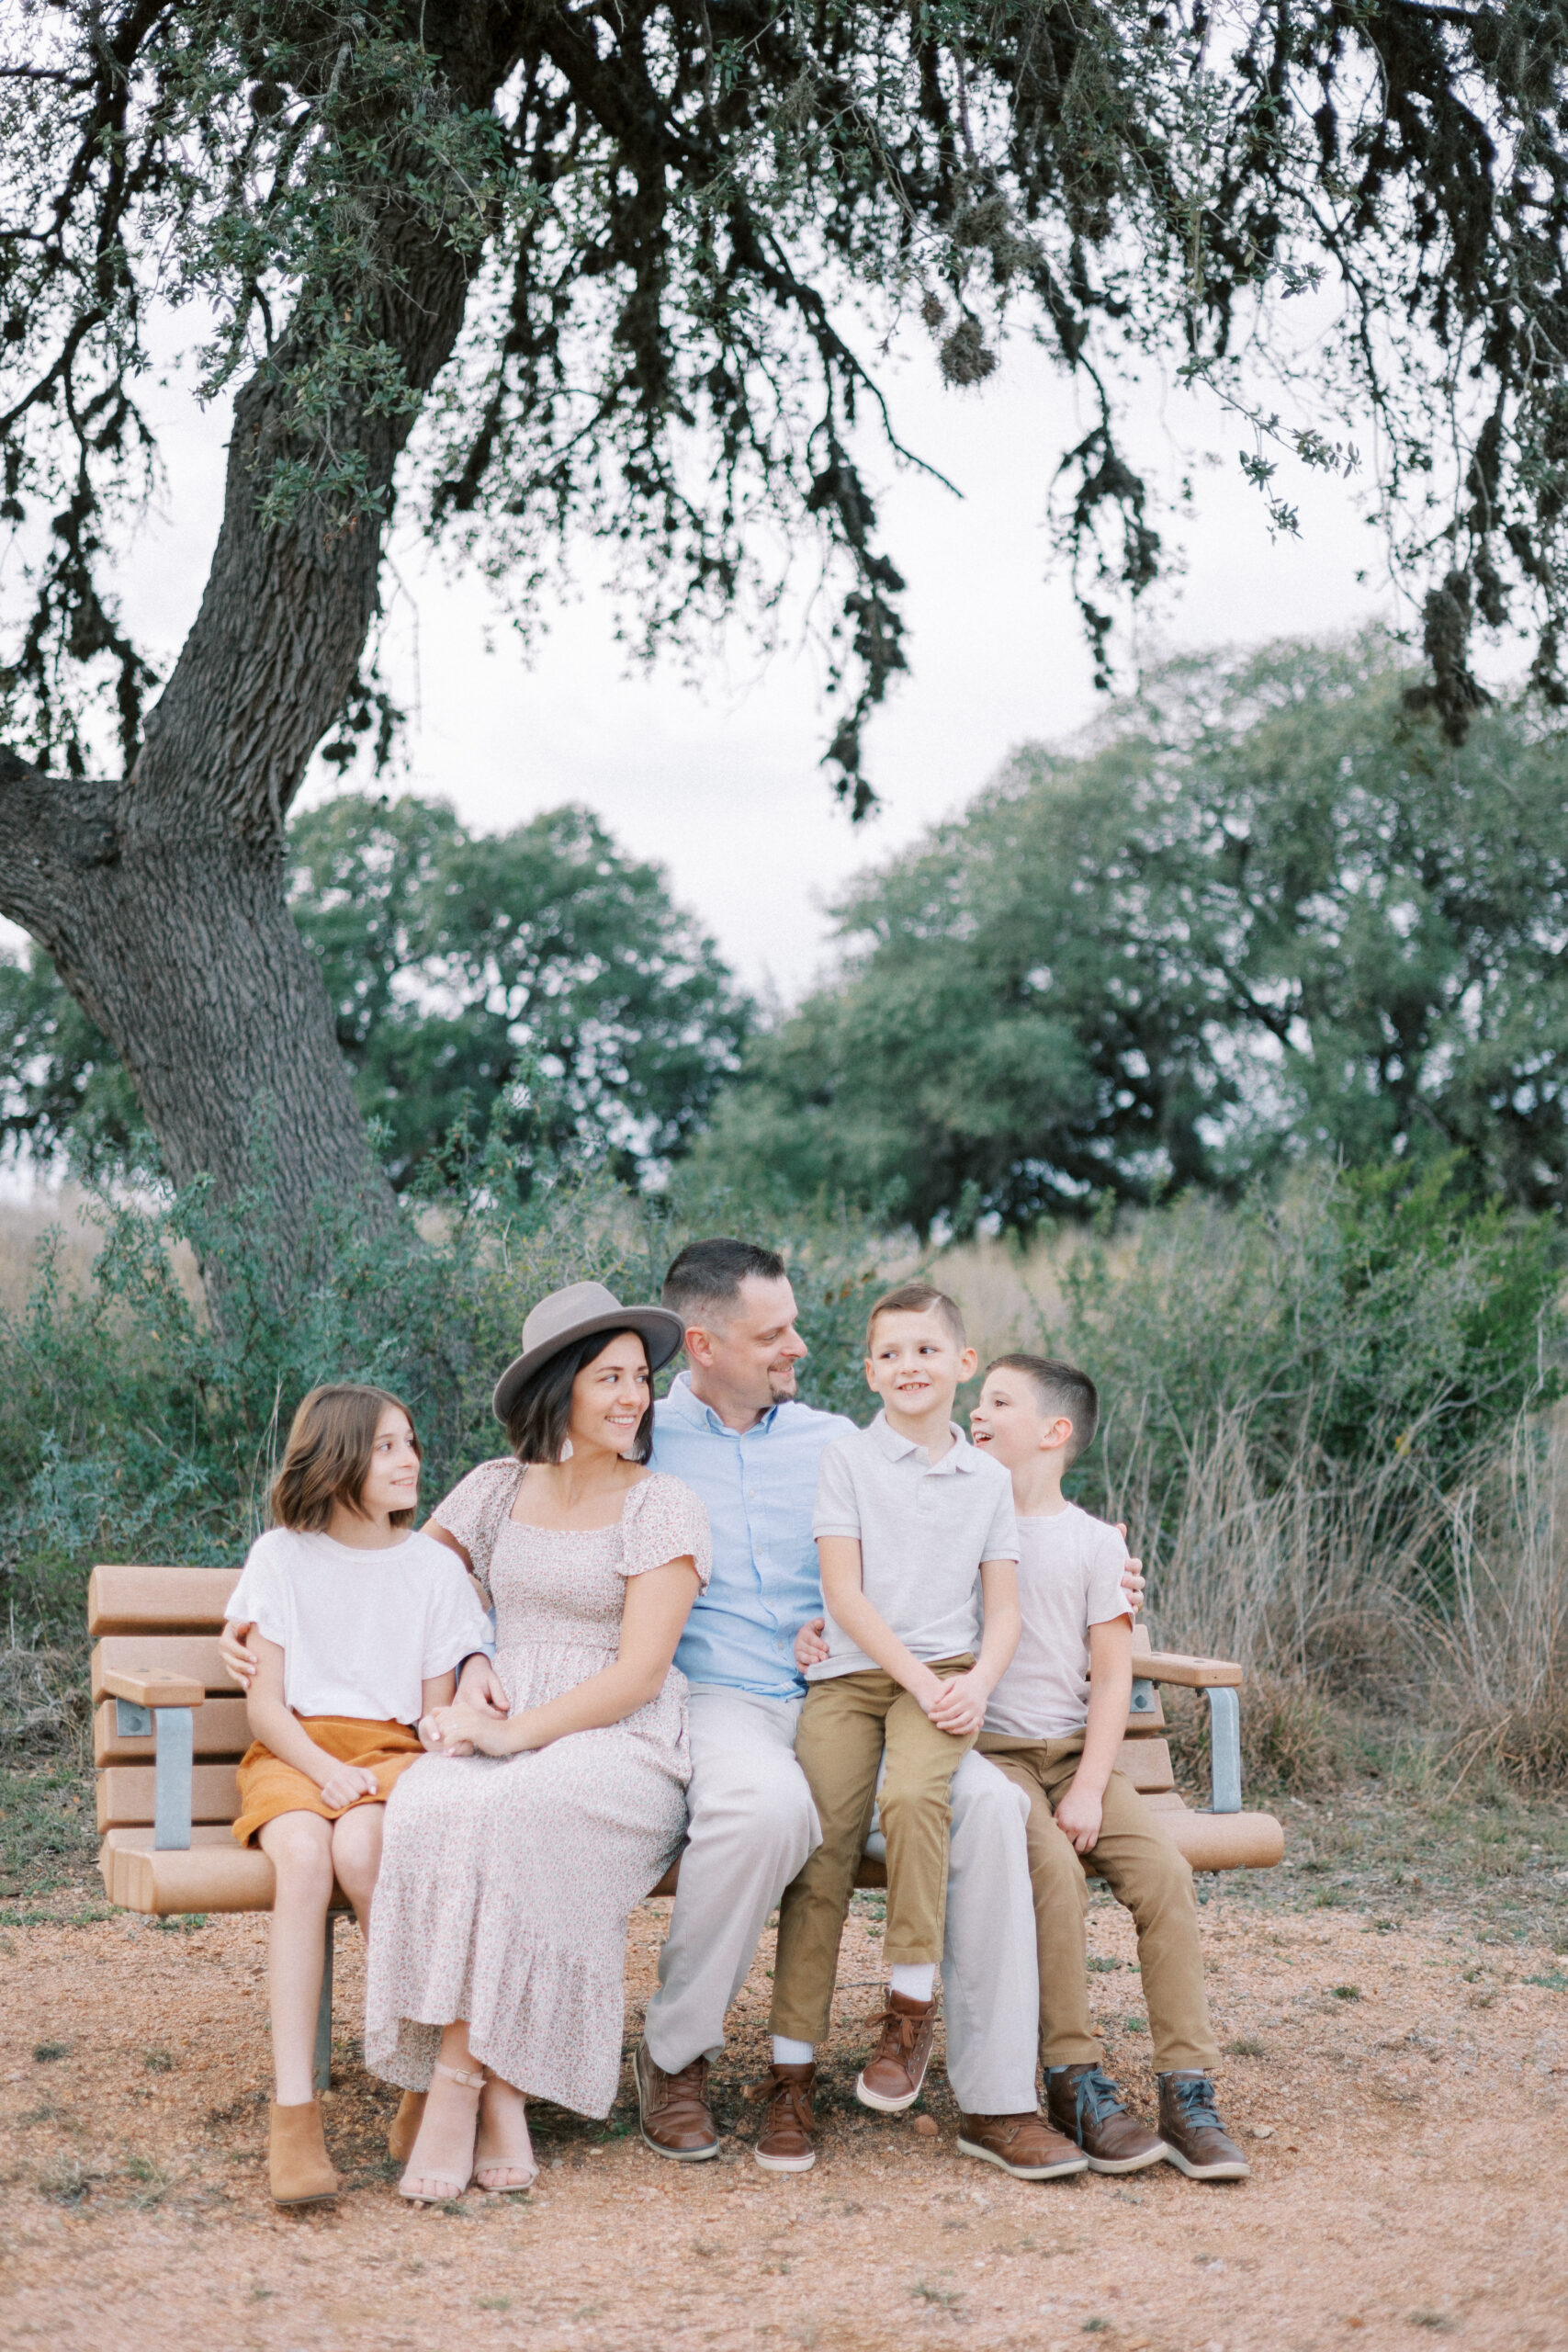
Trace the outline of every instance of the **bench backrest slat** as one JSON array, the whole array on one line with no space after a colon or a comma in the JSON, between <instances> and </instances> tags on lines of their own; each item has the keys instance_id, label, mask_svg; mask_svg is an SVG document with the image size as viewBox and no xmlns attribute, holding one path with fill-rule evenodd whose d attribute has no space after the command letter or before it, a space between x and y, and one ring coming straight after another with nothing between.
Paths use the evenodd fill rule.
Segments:
<instances>
[{"instance_id":1,"label":"bench backrest slat","mask_svg":"<svg viewBox=\"0 0 1568 2352\"><path fill-rule=\"evenodd\" d=\"M252 1741L244 1700L237 1695L210 1697L194 1713L194 1754L202 1759L240 1758ZM95 1764L100 1769L115 1764L153 1763L155 1755L155 1737L126 1735L119 1730L114 1702L107 1699L95 1709Z\"/></svg>"},{"instance_id":2,"label":"bench backrest slat","mask_svg":"<svg viewBox=\"0 0 1568 2352\"><path fill-rule=\"evenodd\" d=\"M109 1829L152 1825L155 1817L155 1770L151 1765L105 1767L97 1774L97 1824L100 1834ZM234 1763L196 1764L192 1775L192 1821L204 1824L232 1823L239 1808Z\"/></svg>"},{"instance_id":3,"label":"bench backrest slat","mask_svg":"<svg viewBox=\"0 0 1568 2352\"><path fill-rule=\"evenodd\" d=\"M93 1637L140 1633L218 1632L223 1623L227 1603L242 1572L232 1567L99 1565L91 1572L88 1599L88 1633Z\"/></svg>"}]
</instances>

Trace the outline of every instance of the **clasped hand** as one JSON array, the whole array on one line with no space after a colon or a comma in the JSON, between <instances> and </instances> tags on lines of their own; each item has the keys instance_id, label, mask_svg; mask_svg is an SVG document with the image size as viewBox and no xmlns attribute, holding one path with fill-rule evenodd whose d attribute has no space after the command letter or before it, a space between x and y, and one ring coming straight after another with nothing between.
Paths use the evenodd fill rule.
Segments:
<instances>
[{"instance_id":1,"label":"clasped hand","mask_svg":"<svg viewBox=\"0 0 1568 2352\"><path fill-rule=\"evenodd\" d=\"M980 1731L990 1694L988 1685L973 1670L945 1679L931 1676L934 1690L929 1693L917 1692L931 1721L941 1730L956 1736L965 1736Z\"/></svg>"},{"instance_id":2,"label":"clasped hand","mask_svg":"<svg viewBox=\"0 0 1568 2352\"><path fill-rule=\"evenodd\" d=\"M347 1808L361 1798L380 1796L379 1783L374 1770L349 1763L340 1763L327 1780L318 1784L323 1804L334 1811Z\"/></svg>"},{"instance_id":3,"label":"clasped hand","mask_svg":"<svg viewBox=\"0 0 1568 2352\"><path fill-rule=\"evenodd\" d=\"M421 1742L429 1752L467 1757L477 1752L499 1756L513 1752L517 1745L514 1734L509 1733L510 1697L502 1681L489 1659L475 1656L465 1666L453 1703L433 1710L422 1718L417 1728Z\"/></svg>"},{"instance_id":4,"label":"clasped hand","mask_svg":"<svg viewBox=\"0 0 1568 2352\"><path fill-rule=\"evenodd\" d=\"M427 1751L452 1757L468 1757L477 1752L498 1757L514 1752L516 1743L508 1719L458 1700L448 1706L434 1709L422 1717L417 1727L421 1742Z\"/></svg>"}]
</instances>

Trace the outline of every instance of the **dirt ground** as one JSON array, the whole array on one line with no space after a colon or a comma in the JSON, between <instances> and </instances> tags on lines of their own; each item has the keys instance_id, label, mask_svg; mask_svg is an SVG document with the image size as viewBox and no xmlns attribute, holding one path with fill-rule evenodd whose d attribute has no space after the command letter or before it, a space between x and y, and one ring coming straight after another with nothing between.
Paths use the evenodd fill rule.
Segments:
<instances>
[{"instance_id":1,"label":"dirt ground","mask_svg":"<svg viewBox=\"0 0 1568 2352\"><path fill-rule=\"evenodd\" d=\"M859 1897L848 1943L818 2166L805 2177L766 2177L751 2163L743 2086L761 2071L770 1949L761 1952L716 2080L725 2142L718 2163L676 2168L640 2145L626 2098L606 2127L537 2109L542 2181L528 2199L413 2212L396 2199L383 2137L393 2096L364 2074L354 2036L361 1969L353 1931L339 1927L338 2041L327 2133L350 2186L335 2209L279 2217L266 2199L265 1925L251 1917L164 1926L83 1907L0 1918L0 2343L104 2348L222 2344L243 2352L344 2352L442 2345L581 2352L641 2346L880 2347L946 2341L1057 2352L1096 2335L1113 2352L1280 2352L1410 2346L1446 2332L1480 2352L1559 2352L1568 2341L1568 1984L1554 1928L1568 1875L1568 1819L1560 1807L1457 1817L1366 1804L1295 1810L1290 1869L1246 1883L1208 1882L1201 1915L1217 2027L1226 2046L1221 2104L1254 2161L1248 2185L1204 2188L1163 2167L1134 2177L1025 2186L955 2154L953 2102L937 2069L925 2103L937 2132L859 2110L850 2087L880 1978L877 1904ZM1090 1911L1096 2008L1111 2064L1148 2111L1147 2045L1127 1919L1102 1895ZM637 1914L628 1968L628 2047L652 1982L665 1905Z\"/></svg>"}]
</instances>

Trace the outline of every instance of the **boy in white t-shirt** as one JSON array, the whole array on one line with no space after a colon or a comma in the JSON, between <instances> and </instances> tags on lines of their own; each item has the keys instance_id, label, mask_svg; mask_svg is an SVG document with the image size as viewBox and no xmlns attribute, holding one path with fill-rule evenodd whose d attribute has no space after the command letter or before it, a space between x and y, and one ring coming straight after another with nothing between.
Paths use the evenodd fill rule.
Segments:
<instances>
[{"instance_id":1,"label":"boy in white t-shirt","mask_svg":"<svg viewBox=\"0 0 1568 2352\"><path fill-rule=\"evenodd\" d=\"M422 1453L406 1408L379 1388L341 1383L311 1390L298 1408L270 1500L275 1525L254 1543L228 1608L231 1623L253 1623L259 1661L246 1701L253 1742L238 1769L239 1809L232 1834L242 1845L257 1842L274 1865L276 1883L269 1939L269 1983L276 2098L270 2112L269 2178L275 2202L288 2206L332 2199L340 2188L326 2148L311 2067L327 1916L335 1876L366 1932L380 1855L383 1811L398 1778L423 1754L416 1725L432 1708L450 1702L461 1662L488 1645L489 1621L456 1553L414 1529Z\"/></svg>"},{"instance_id":2,"label":"boy in white t-shirt","mask_svg":"<svg viewBox=\"0 0 1568 2352\"><path fill-rule=\"evenodd\" d=\"M1076 1366L1018 1353L992 1363L970 1420L976 1449L1010 1470L1018 1530L1021 1633L1011 1663L992 1690L978 1746L1029 1796L1028 1844L1037 1923L1043 2049L1049 2122L1081 2147L1094 2170L1119 2175L1168 2159L1190 2177L1210 2180L1245 2179L1250 2167L1219 2120L1210 2073L1219 2055L1210 2027L1190 1869L1116 1766L1132 1694L1132 1617L1122 1580L1126 1554L1120 1533L1063 1497L1061 1476L1094 1437L1100 1406L1093 1382ZM1158 2133L1133 2117L1100 2063L1089 2016L1085 1928L1088 1896L1082 1857L1134 1915L1159 2096Z\"/></svg>"}]
</instances>

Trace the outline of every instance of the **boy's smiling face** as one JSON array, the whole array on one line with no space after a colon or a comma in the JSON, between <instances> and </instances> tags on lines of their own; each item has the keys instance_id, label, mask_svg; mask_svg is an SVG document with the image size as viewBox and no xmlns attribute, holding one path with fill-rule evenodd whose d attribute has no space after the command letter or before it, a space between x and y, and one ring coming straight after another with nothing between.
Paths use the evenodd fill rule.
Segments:
<instances>
[{"instance_id":1,"label":"boy's smiling face","mask_svg":"<svg viewBox=\"0 0 1568 2352\"><path fill-rule=\"evenodd\" d=\"M875 1317L864 1366L868 1383L892 1414L912 1420L949 1419L958 1385L972 1375L977 1361L975 1351L957 1340L940 1312L886 1311Z\"/></svg>"},{"instance_id":2,"label":"boy's smiling face","mask_svg":"<svg viewBox=\"0 0 1568 2352\"><path fill-rule=\"evenodd\" d=\"M987 1374L979 1400L971 1412L971 1437L976 1448L994 1456L1010 1472L1021 1469L1043 1453L1064 1450L1072 1442L1073 1424L1066 1416L1047 1416L1033 1381L1023 1372L1004 1368Z\"/></svg>"}]
</instances>

